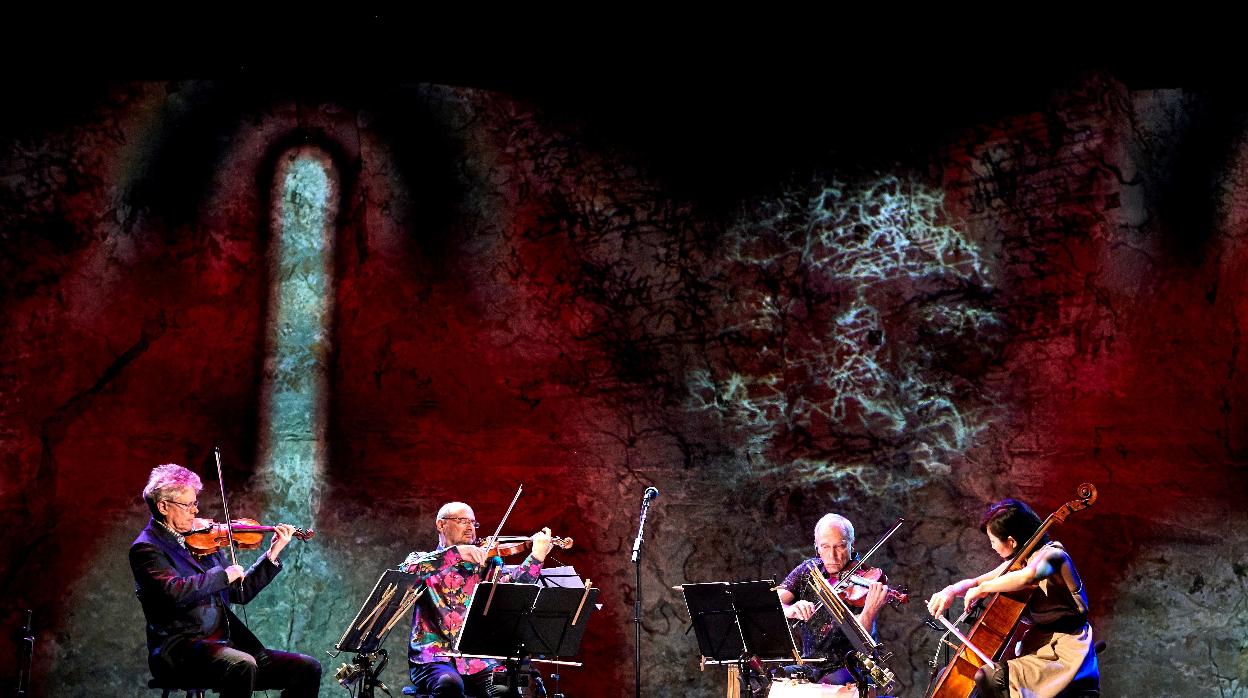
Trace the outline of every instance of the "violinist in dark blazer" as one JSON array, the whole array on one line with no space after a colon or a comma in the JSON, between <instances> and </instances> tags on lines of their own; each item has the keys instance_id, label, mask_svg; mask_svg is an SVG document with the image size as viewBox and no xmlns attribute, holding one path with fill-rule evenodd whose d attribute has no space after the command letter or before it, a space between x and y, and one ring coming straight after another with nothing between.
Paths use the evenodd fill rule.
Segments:
<instances>
[{"instance_id":1,"label":"violinist in dark blazer","mask_svg":"<svg viewBox=\"0 0 1248 698\"><path fill-rule=\"evenodd\" d=\"M155 678L216 687L223 697L250 696L253 690L282 688L284 698L318 696L322 666L311 656L266 648L229 608L229 603L249 603L281 570L279 555L291 539L293 528L285 524L276 525L269 549L249 570L230 563L221 551L197 559L185 546L184 536L193 530L201 481L196 474L174 463L155 467L142 494L153 516L130 548L129 558L136 585L136 592L146 617L150 668Z\"/></svg>"}]
</instances>

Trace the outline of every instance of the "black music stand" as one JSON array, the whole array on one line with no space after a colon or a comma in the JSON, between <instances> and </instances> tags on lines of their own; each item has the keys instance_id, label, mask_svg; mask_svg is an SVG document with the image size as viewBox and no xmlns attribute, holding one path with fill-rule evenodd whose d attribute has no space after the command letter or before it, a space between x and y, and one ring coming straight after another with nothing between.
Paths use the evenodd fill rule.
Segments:
<instances>
[{"instance_id":1,"label":"black music stand","mask_svg":"<svg viewBox=\"0 0 1248 698\"><path fill-rule=\"evenodd\" d=\"M794 662L799 655L772 580L733 583L723 582L687 584L681 586L698 643L703 664L737 664L744 695L748 695L751 660L756 659L760 662Z\"/></svg>"},{"instance_id":2,"label":"black music stand","mask_svg":"<svg viewBox=\"0 0 1248 698\"><path fill-rule=\"evenodd\" d=\"M562 657L573 657L578 653L587 625L588 618L596 608L599 589L550 587L541 589L531 612L522 640L524 647L535 657L542 660L557 660Z\"/></svg>"},{"instance_id":3,"label":"black music stand","mask_svg":"<svg viewBox=\"0 0 1248 698\"><path fill-rule=\"evenodd\" d=\"M531 584L482 582L475 588L453 656L489 658L504 662L506 666L507 696L528 696L528 679L533 672L530 661L538 661L579 666L579 662L559 661L559 657L572 657L578 652L589 617L594 610L598 592L596 588L541 587ZM500 677L495 674L496 687Z\"/></svg>"},{"instance_id":4,"label":"black music stand","mask_svg":"<svg viewBox=\"0 0 1248 698\"><path fill-rule=\"evenodd\" d=\"M360 698L373 698L375 686L390 694L387 688L377 679L389 659L386 650L379 648L392 629L397 626L409 627L404 621L410 622L412 609L425 589L415 589L419 577L399 570L387 570L381 576L367 599L335 646L334 658L341 652L354 652L355 656L351 664L344 663L335 674L339 683L349 690L352 684L360 683Z\"/></svg>"}]
</instances>

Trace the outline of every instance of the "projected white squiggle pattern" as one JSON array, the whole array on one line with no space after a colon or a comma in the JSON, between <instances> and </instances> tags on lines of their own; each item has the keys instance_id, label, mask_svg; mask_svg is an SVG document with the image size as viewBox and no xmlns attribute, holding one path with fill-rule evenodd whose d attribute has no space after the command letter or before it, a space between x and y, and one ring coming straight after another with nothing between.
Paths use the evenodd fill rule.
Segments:
<instances>
[{"instance_id":1,"label":"projected white squiggle pattern","mask_svg":"<svg viewBox=\"0 0 1248 698\"><path fill-rule=\"evenodd\" d=\"M942 194L890 176L863 185L819 184L812 193L789 190L729 230L727 252L733 278L750 280L735 290L736 298L725 311L726 335L744 337L751 350L731 357L732 372L718 371L715 364L689 373L690 410L712 412L743 436L756 469L782 471L818 478L857 476L864 465L901 456L924 471L943 470L950 455L964 451L984 426L984 401L961 399L959 377L940 352L947 345L973 352L992 345L1003 329L999 317L973 298L988 291L985 265L975 245L944 219Z\"/></svg>"}]
</instances>

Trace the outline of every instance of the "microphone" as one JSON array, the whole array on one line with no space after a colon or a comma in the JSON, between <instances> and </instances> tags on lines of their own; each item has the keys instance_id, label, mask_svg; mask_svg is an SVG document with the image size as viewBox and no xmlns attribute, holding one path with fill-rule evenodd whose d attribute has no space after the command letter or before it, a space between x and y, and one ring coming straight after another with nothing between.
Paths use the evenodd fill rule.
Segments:
<instances>
[{"instance_id":1,"label":"microphone","mask_svg":"<svg viewBox=\"0 0 1248 698\"><path fill-rule=\"evenodd\" d=\"M635 680L636 698L641 698L641 690L642 678L641 669L642 617L643 603L642 599L643 593L641 569L641 550L644 538L644 531L648 510L651 503L659 494L659 489L651 485L644 492L641 504L637 535L633 545L631 559L636 571L636 585L635 590L634 621L636 629L635 654Z\"/></svg>"},{"instance_id":2,"label":"microphone","mask_svg":"<svg viewBox=\"0 0 1248 698\"><path fill-rule=\"evenodd\" d=\"M651 486L646 489L643 495L638 531L634 544L632 552L632 563L638 563L644 534L644 529L649 506L651 502L659 495L659 490L655 487Z\"/></svg>"}]
</instances>

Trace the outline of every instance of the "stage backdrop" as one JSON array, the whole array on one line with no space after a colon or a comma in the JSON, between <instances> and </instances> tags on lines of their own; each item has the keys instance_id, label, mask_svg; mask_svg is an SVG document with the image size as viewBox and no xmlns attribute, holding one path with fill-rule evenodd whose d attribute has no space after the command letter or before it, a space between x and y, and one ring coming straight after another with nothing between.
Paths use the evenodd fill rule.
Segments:
<instances>
[{"instance_id":1,"label":"stage backdrop","mask_svg":"<svg viewBox=\"0 0 1248 698\"><path fill-rule=\"evenodd\" d=\"M23 95L31 109L7 121L0 156L0 592L4 601L0 677L11 684L21 612L35 612L34 695L148 695L143 623L125 551L148 517L138 496L153 465L177 461L204 476L201 516L222 517L212 446L220 445L232 515L316 528L314 540L290 544L287 568L247 610L249 623L269 646L313 653L326 666L323 695L338 694L330 650L382 571L436 542L432 519L442 502L463 499L491 531L520 483L526 486L504 533L530 533L545 525L576 543L556 556L602 589L579 659L586 665L561 672L568 696L633 695L634 569L629 561L642 491L656 485L641 566L643 691L649 696L722 696L725 671L702 670L678 584L782 578L812 551L812 525L829 510L852 518L862 550L901 516L907 522L872 561L913 594L910 605L881 612L880 629L905 696L922 695L938 635L924 626L923 600L948 583L989 569L994 558L977 520L989 501L1017 495L1046 515L1094 482L1100 499L1056 531L1079 565L1091 600L1106 695L1244 696L1248 672L1245 613L1245 370L1240 341L1248 266L1244 112L1237 101L1188 90L1133 90L1113 74L1088 73L1019 107L966 119L918 139L871 129L857 142L842 121L805 117L779 140L791 157L760 157L782 120L738 132L711 124L692 148L688 121L666 134L652 115L645 139L566 104L465 87L331 82L313 88L256 82L147 82L46 86ZM406 621L391 635L385 681L395 691L405 683Z\"/></svg>"}]
</instances>

